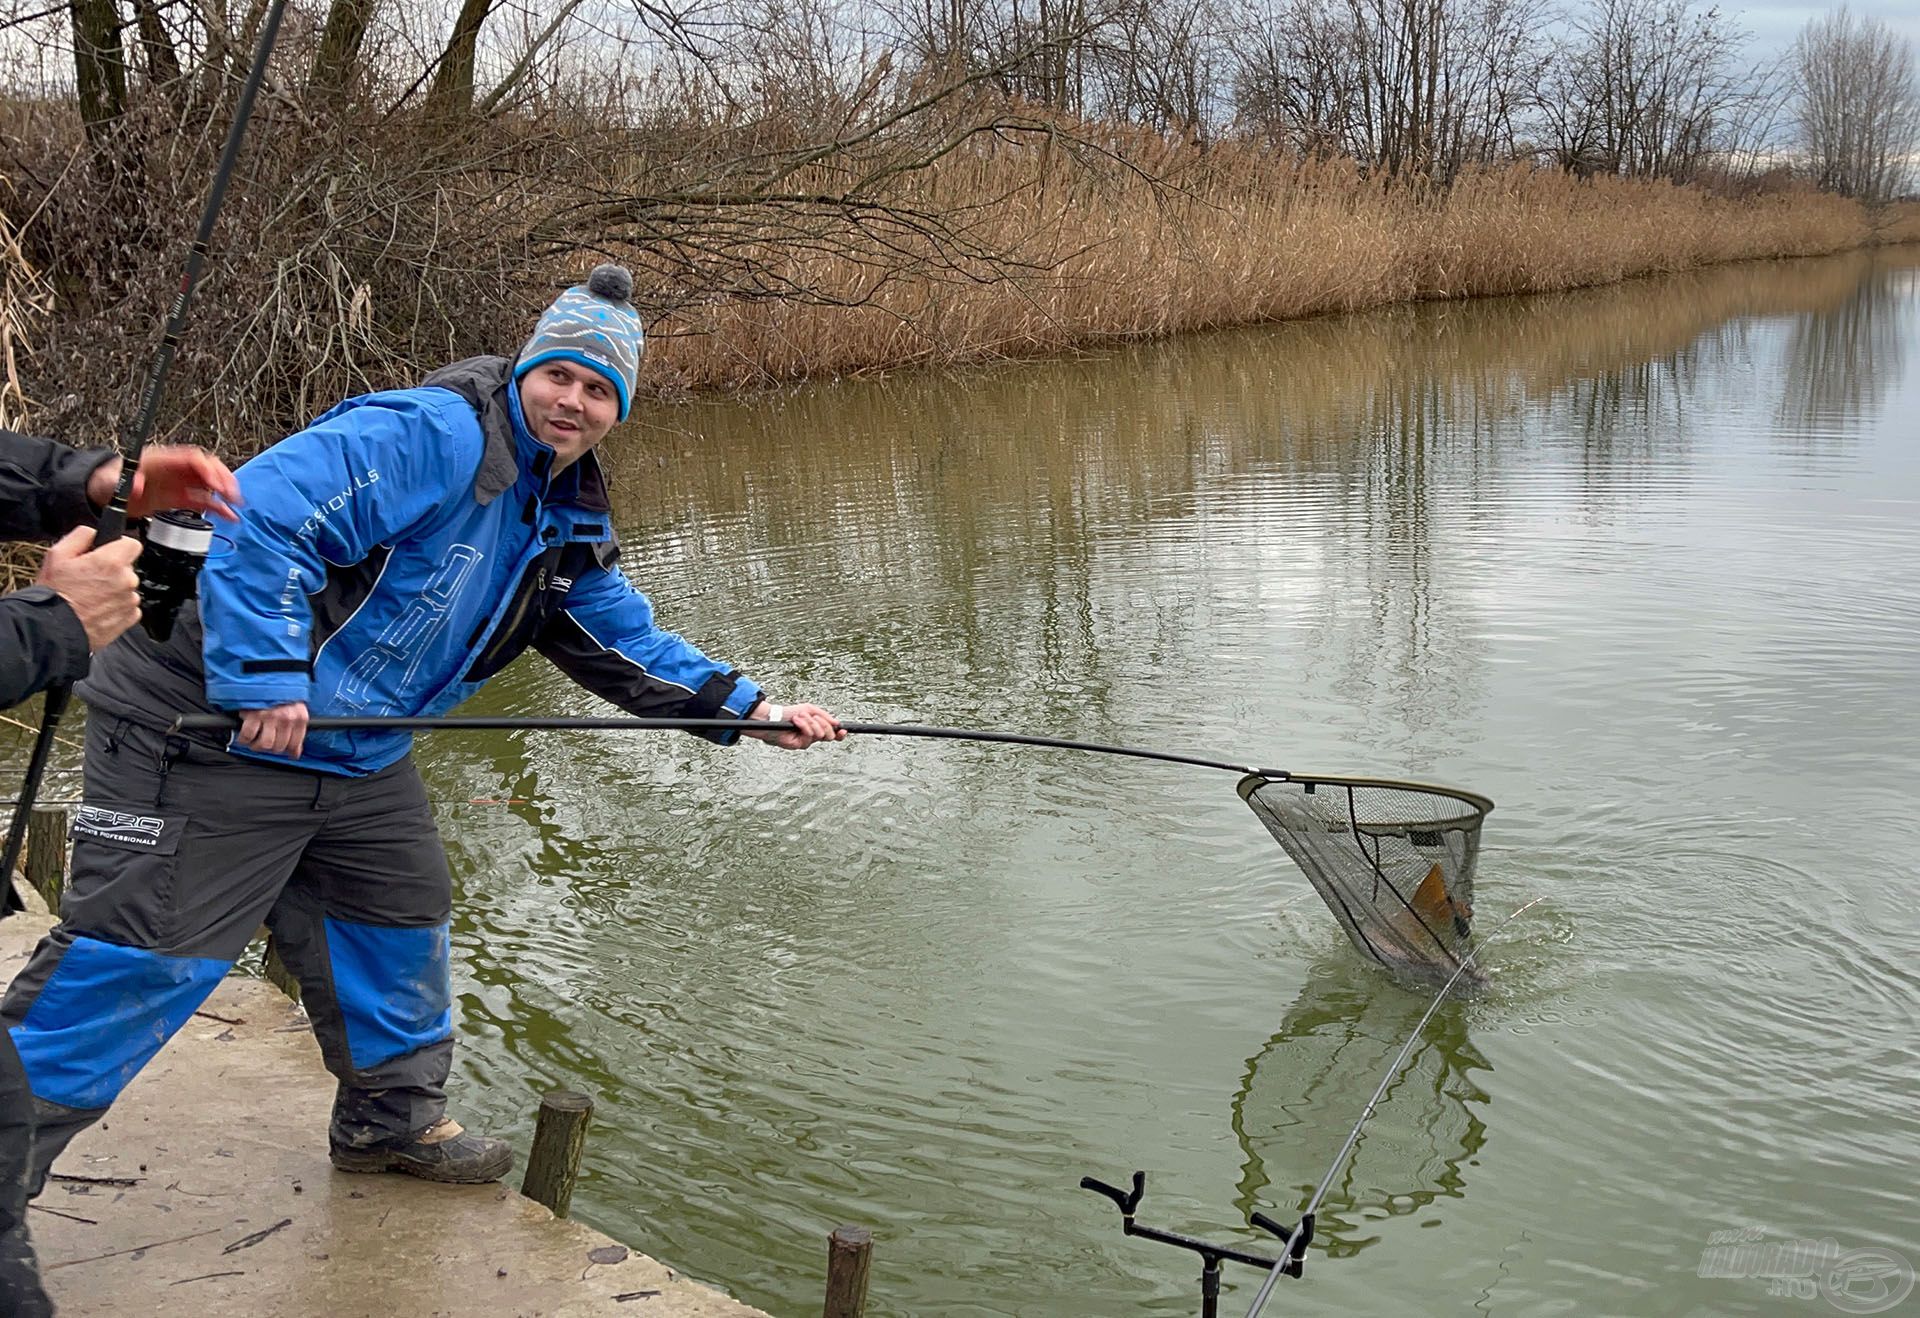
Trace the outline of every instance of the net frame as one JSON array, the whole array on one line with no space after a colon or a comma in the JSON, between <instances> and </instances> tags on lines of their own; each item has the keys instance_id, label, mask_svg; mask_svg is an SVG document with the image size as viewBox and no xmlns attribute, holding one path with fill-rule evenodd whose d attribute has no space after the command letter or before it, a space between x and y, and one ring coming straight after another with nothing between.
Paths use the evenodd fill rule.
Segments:
<instances>
[{"instance_id":1,"label":"net frame","mask_svg":"<svg viewBox=\"0 0 1920 1318\"><path fill-rule=\"evenodd\" d=\"M1487 797L1459 788L1416 781L1352 775L1250 772L1241 778L1236 789L1322 897L1357 950L1398 977L1440 979L1465 968L1467 978L1484 978L1472 963L1472 899L1481 828L1495 804ZM1428 881L1436 867L1441 877L1437 889Z\"/></svg>"}]
</instances>

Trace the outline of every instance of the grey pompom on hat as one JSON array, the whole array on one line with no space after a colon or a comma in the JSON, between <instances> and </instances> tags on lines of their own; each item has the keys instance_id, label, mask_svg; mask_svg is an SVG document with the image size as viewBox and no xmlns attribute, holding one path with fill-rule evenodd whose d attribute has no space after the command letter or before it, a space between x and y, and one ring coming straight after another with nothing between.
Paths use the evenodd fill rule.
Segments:
<instances>
[{"instance_id":1,"label":"grey pompom on hat","mask_svg":"<svg viewBox=\"0 0 1920 1318\"><path fill-rule=\"evenodd\" d=\"M611 302L626 303L631 299L633 284L631 272L624 267L610 263L602 263L593 269L586 282L588 293Z\"/></svg>"},{"instance_id":2,"label":"grey pompom on hat","mask_svg":"<svg viewBox=\"0 0 1920 1318\"><path fill-rule=\"evenodd\" d=\"M629 415L645 339L642 319L630 302L634 279L627 268L606 262L593 268L586 282L564 291L544 313L517 358L513 374L516 380L542 363L558 359L575 362L606 377L617 389L620 421Z\"/></svg>"}]
</instances>

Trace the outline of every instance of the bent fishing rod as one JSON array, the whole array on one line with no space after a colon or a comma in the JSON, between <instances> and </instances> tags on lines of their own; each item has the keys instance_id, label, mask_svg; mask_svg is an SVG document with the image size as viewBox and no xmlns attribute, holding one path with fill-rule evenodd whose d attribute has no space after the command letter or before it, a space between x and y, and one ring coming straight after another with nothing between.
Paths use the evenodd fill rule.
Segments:
<instances>
[{"instance_id":1,"label":"bent fishing rod","mask_svg":"<svg viewBox=\"0 0 1920 1318\"><path fill-rule=\"evenodd\" d=\"M1515 919L1544 898L1538 895L1512 912L1478 948L1470 950L1432 999L1367 1102L1285 1242L1280 1261L1288 1265L1271 1267L1247 1314L1247 1318L1258 1318L1282 1274L1300 1277L1299 1263L1306 1244L1312 1239L1318 1211L1334 1179L1357 1142L1363 1126L1374 1113L1390 1085L1400 1075L1412 1050L1425 1032L1427 1024L1467 970ZM1272 1229L1269 1222L1259 1223Z\"/></svg>"},{"instance_id":2,"label":"bent fishing rod","mask_svg":"<svg viewBox=\"0 0 1920 1318\"><path fill-rule=\"evenodd\" d=\"M154 428L167 377L186 326L190 303L206 262L213 232L278 32L287 0L273 0L264 19L259 39L189 253L184 273L146 382L136 421L129 435L116 488L98 522L93 546L96 550L124 536L136 472L143 451ZM71 687L62 683L46 690L42 722L29 759L25 780L0 857L0 876L10 885L59 724L71 699Z\"/></svg>"},{"instance_id":3,"label":"bent fishing rod","mask_svg":"<svg viewBox=\"0 0 1920 1318\"><path fill-rule=\"evenodd\" d=\"M1201 1318L1218 1318L1221 1297L1223 1264L1230 1261L1256 1268L1266 1274L1246 1318L1258 1318L1281 1277L1302 1278L1307 1247L1314 1238L1319 1210L1337 1174L1357 1144L1362 1128L1380 1105L1396 1078L1400 1076L1438 1008L1478 959L1518 917L1544 898L1537 896L1512 912L1478 947L1471 949L1435 994L1394 1057L1294 1225L1283 1224L1256 1210L1249 1214L1249 1223L1284 1241L1280 1256L1273 1258L1228 1245L1140 1224L1136 1216L1145 1191L1147 1173L1135 1170L1129 1191L1087 1176L1078 1185L1113 1200L1122 1213L1124 1234L1198 1253L1203 1258Z\"/></svg>"}]
</instances>

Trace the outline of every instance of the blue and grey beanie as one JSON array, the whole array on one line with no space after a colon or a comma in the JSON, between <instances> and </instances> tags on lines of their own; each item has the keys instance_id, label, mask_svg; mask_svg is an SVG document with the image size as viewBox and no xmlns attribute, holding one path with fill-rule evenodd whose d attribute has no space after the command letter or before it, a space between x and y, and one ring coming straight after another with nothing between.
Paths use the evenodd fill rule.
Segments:
<instances>
[{"instance_id":1,"label":"blue and grey beanie","mask_svg":"<svg viewBox=\"0 0 1920 1318\"><path fill-rule=\"evenodd\" d=\"M610 379L618 392L620 421L628 417L644 345L642 318L629 302L633 285L631 273L620 265L602 264L594 268L585 284L569 288L541 315L533 334L520 351L514 369L515 381L543 362L560 359L576 362Z\"/></svg>"}]
</instances>

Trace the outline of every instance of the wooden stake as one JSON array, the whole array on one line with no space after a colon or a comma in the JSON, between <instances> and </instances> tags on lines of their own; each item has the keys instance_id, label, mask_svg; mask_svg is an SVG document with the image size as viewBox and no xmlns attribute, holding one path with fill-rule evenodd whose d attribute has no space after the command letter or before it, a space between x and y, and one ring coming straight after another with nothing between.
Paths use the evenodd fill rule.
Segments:
<instances>
[{"instance_id":1,"label":"wooden stake","mask_svg":"<svg viewBox=\"0 0 1920 1318\"><path fill-rule=\"evenodd\" d=\"M543 1097L521 1191L523 1195L548 1207L558 1217L567 1218L593 1106L589 1096L568 1090L554 1090Z\"/></svg>"},{"instance_id":2,"label":"wooden stake","mask_svg":"<svg viewBox=\"0 0 1920 1318\"><path fill-rule=\"evenodd\" d=\"M276 938L263 926L261 932L265 937L264 972L266 979L277 987L295 1003L302 1003L302 990L298 978L284 962L280 955Z\"/></svg>"},{"instance_id":3,"label":"wooden stake","mask_svg":"<svg viewBox=\"0 0 1920 1318\"><path fill-rule=\"evenodd\" d=\"M843 1225L830 1235L826 1297L823 1318L864 1318L872 1250L872 1232L867 1228Z\"/></svg>"},{"instance_id":4,"label":"wooden stake","mask_svg":"<svg viewBox=\"0 0 1920 1318\"><path fill-rule=\"evenodd\" d=\"M25 869L27 881L45 900L50 911L58 916L66 879L66 846L69 824L69 813L64 807L36 806L31 811Z\"/></svg>"}]
</instances>

